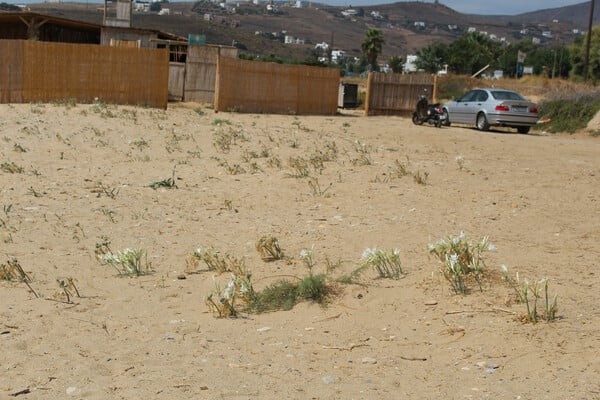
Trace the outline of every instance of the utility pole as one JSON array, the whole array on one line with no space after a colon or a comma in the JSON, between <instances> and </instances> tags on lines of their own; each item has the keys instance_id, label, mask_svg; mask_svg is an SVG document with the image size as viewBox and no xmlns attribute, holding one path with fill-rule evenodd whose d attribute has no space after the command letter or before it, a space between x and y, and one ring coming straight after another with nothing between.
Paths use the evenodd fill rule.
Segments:
<instances>
[{"instance_id":1,"label":"utility pole","mask_svg":"<svg viewBox=\"0 0 600 400\"><path fill-rule=\"evenodd\" d=\"M595 0L591 0L589 20L588 26L588 30L585 47L584 71L583 72L584 81L588 81L588 75L589 57L591 37L592 36L593 20Z\"/></svg>"}]
</instances>

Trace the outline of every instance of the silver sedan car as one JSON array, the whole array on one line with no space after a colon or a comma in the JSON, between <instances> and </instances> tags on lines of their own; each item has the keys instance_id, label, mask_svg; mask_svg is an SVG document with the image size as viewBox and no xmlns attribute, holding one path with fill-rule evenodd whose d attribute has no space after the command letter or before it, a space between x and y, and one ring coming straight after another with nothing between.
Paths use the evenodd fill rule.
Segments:
<instances>
[{"instance_id":1,"label":"silver sedan car","mask_svg":"<svg viewBox=\"0 0 600 400\"><path fill-rule=\"evenodd\" d=\"M446 115L446 126L455 123L474 125L481 131L486 131L492 126L499 126L515 128L521 133L525 134L529 132L531 126L535 126L539 118L538 108L536 104L528 101L518 93L513 91L493 88L478 88L470 91L458 99L443 106L443 111Z\"/></svg>"}]
</instances>

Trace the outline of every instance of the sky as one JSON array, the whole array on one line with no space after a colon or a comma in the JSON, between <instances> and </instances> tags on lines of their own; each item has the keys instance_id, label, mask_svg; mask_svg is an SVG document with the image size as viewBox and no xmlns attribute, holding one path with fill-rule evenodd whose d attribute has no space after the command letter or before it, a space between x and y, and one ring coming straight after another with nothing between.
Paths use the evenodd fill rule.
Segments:
<instances>
[{"instance_id":1,"label":"sky","mask_svg":"<svg viewBox=\"0 0 600 400\"><path fill-rule=\"evenodd\" d=\"M491 15L513 15L545 9L590 2L584 0L439 0L440 3L461 13ZM392 3L399 0L320 0L327 4L341 6L365 6L386 3ZM435 0L421 0L424 2L432 2Z\"/></svg>"}]
</instances>

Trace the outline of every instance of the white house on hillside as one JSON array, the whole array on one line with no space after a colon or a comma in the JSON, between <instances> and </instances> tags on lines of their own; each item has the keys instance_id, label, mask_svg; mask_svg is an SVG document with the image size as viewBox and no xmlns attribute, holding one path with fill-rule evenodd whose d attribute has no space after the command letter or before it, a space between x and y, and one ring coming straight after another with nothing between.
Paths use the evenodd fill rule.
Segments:
<instances>
[{"instance_id":1,"label":"white house on hillside","mask_svg":"<svg viewBox=\"0 0 600 400\"><path fill-rule=\"evenodd\" d=\"M337 63L342 60L346 58L346 52L342 50L333 50L331 54L331 60L333 63Z\"/></svg>"},{"instance_id":2,"label":"white house on hillside","mask_svg":"<svg viewBox=\"0 0 600 400\"><path fill-rule=\"evenodd\" d=\"M330 45L325 42L320 42L322 43L318 43L315 45L315 49L320 50L325 52L328 51Z\"/></svg>"},{"instance_id":3,"label":"white house on hillside","mask_svg":"<svg viewBox=\"0 0 600 400\"><path fill-rule=\"evenodd\" d=\"M405 73L412 73L417 72L416 61L418 60L418 56L416 55L407 55L405 64L404 65L404 69L403 69Z\"/></svg>"}]
</instances>

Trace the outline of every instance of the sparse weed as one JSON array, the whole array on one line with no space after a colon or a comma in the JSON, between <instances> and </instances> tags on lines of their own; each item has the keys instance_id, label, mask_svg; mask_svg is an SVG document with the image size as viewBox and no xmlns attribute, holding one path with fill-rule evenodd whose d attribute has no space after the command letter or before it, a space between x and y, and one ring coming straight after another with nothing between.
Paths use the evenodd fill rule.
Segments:
<instances>
[{"instance_id":1,"label":"sparse weed","mask_svg":"<svg viewBox=\"0 0 600 400\"><path fill-rule=\"evenodd\" d=\"M326 188L322 189L319 182L317 178L309 178L308 180L308 184L312 191L314 197L315 196L326 196L326 192L332 187L333 183L330 183Z\"/></svg>"},{"instance_id":2,"label":"sparse weed","mask_svg":"<svg viewBox=\"0 0 600 400\"><path fill-rule=\"evenodd\" d=\"M354 143L354 148L359 157L351 160L352 165L357 166L361 166L372 165L373 162L370 156L370 148L367 144L363 143L356 139Z\"/></svg>"},{"instance_id":3,"label":"sparse weed","mask_svg":"<svg viewBox=\"0 0 600 400\"><path fill-rule=\"evenodd\" d=\"M109 251L98 254L98 244L96 246L96 253L101 264L111 266L117 271L119 275L132 276L136 276L145 275L151 273L151 265L148 261L146 251L141 249L133 248L128 248L122 251L115 253Z\"/></svg>"},{"instance_id":4,"label":"sparse weed","mask_svg":"<svg viewBox=\"0 0 600 400\"><path fill-rule=\"evenodd\" d=\"M97 258L101 259L104 254L109 254L113 252L110 248L110 244L111 242L107 238L103 237L103 241L99 243L96 243L95 248L95 253Z\"/></svg>"},{"instance_id":5,"label":"sparse weed","mask_svg":"<svg viewBox=\"0 0 600 400\"><path fill-rule=\"evenodd\" d=\"M213 145L217 151L224 153L228 153L233 145L236 145L238 141L243 141L247 140L242 131L233 129L230 126L227 130L218 128L214 131L213 136Z\"/></svg>"},{"instance_id":6,"label":"sparse weed","mask_svg":"<svg viewBox=\"0 0 600 400\"><path fill-rule=\"evenodd\" d=\"M13 162L2 162L4 163L0 164L0 169L5 172L8 173L23 173L24 169Z\"/></svg>"},{"instance_id":7,"label":"sparse weed","mask_svg":"<svg viewBox=\"0 0 600 400\"><path fill-rule=\"evenodd\" d=\"M257 162L253 162L248 165L249 171L251 174L255 174L259 173L264 172L264 171Z\"/></svg>"},{"instance_id":8,"label":"sparse weed","mask_svg":"<svg viewBox=\"0 0 600 400\"><path fill-rule=\"evenodd\" d=\"M28 150L19 144L15 143L13 147L13 150L16 152L22 153L26 153L27 151Z\"/></svg>"},{"instance_id":9,"label":"sparse weed","mask_svg":"<svg viewBox=\"0 0 600 400\"><path fill-rule=\"evenodd\" d=\"M242 161L248 163L257 158L264 158L269 157L269 149L265 148L264 147L262 152L260 152L260 153L254 150L244 150L244 152L242 155Z\"/></svg>"},{"instance_id":10,"label":"sparse weed","mask_svg":"<svg viewBox=\"0 0 600 400\"><path fill-rule=\"evenodd\" d=\"M38 298L39 296L31 286L31 277L25 272L16 258L12 258L4 264L0 263L0 280L11 281L15 281L25 283L31 292Z\"/></svg>"},{"instance_id":11,"label":"sparse weed","mask_svg":"<svg viewBox=\"0 0 600 400\"><path fill-rule=\"evenodd\" d=\"M237 317L237 311L235 307L236 296L234 282L233 280L229 281L224 291L222 290L220 284L215 279L215 288L207 297L205 301L211 312L219 318L232 317L232 318Z\"/></svg>"},{"instance_id":12,"label":"sparse weed","mask_svg":"<svg viewBox=\"0 0 600 400\"><path fill-rule=\"evenodd\" d=\"M436 256L441 264L441 272L445 278L449 281L455 293L463 294L467 293L467 279L474 278L482 292L482 280L485 266L483 255L486 251L495 251L495 246L490 243L487 236L483 237L479 242L470 242L463 231L457 237L448 237L448 241L441 239L436 243L429 243L429 253Z\"/></svg>"},{"instance_id":13,"label":"sparse weed","mask_svg":"<svg viewBox=\"0 0 600 400\"><path fill-rule=\"evenodd\" d=\"M220 209L224 209L228 211L233 211L237 212L233 205L233 201L229 199L225 199L223 203L223 207Z\"/></svg>"},{"instance_id":14,"label":"sparse weed","mask_svg":"<svg viewBox=\"0 0 600 400\"><path fill-rule=\"evenodd\" d=\"M296 149L300 147L300 143L294 132L293 131L291 136L290 143L290 147L294 149Z\"/></svg>"},{"instance_id":15,"label":"sparse weed","mask_svg":"<svg viewBox=\"0 0 600 400\"><path fill-rule=\"evenodd\" d=\"M37 191L32 187L28 188L27 194L32 195L37 198L42 197L43 194L42 193Z\"/></svg>"},{"instance_id":16,"label":"sparse weed","mask_svg":"<svg viewBox=\"0 0 600 400\"><path fill-rule=\"evenodd\" d=\"M410 173L408 169L409 164L409 160L407 156L407 160L406 163L403 163L397 159L394 161L394 165L391 171L390 176L392 177L401 178L409 174Z\"/></svg>"},{"instance_id":17,"label":"sparse weed","mask_svg":"<svg viewBox=\"0 0 600 400\"><path fill-rule=\"evenodd\" d=\"M342 260L340 259L334 262L327 256L326 256L325 260L326 270L326 274L330 274L337 269L342 265Z\"/></svg>"},{"instance_id":18,"label":"sparse weed","mask_svg":"<svg viewBox=\"0 0 600 400\"><path fill-rule=\"evenodd\" d=\"M58 293L56 297L65 298L67 303L71 304L71 299L75 293L76 297L81 297L80 293L78 289L75 284L74 279L70 277L65 278L57 278L56 280L59 287L62 291Z\"/></svg>"},{"instance_id":19,"label":"sparse weed","mask_svg":"<svg viewBox=\"0 0 600 400\"><path fill-rule=\"evenodd\" d=\"M113 223L115 223L116 222L115 217L115 211L104 206L103 205L100 209L101 212Z\"/></svg>"},{"instance_id":20,"label":"sparse weed","mask_svg":"<svg viewBox=\"0 0 600 400\"><path fill-rule=\"evenodd\" d=\"M139 139L138 139L131 142L131 146L136 148L141 151L148 147L149 147L149 145L147 141L143 138Z\"/></svg>"},{"instance_id":21,"label":"sparse weed","mask_svg":"<svg viewBox=\"0 0 600 400\"><path fill-rule=\"evenodd\" d=\"M275 156L271 156L267 161L267 165L272 168L279 169L283 168L282 167L282 163L281 160L277 157Z\"/></svg>"},{"instance_id":22,"label":"sparse weed","mask_svg":"<svg viewBox=\"0 0 600 400\"><path fill-rule=\"evenodd\" d=\"M41 114L45 113L45 104L39 103L31 103L30 106L30 112L34 114Z\"/></svg>"},{"instance_id":23,"label":"sparse weed","mask_svg":"<svg viewBox=\"0 0 600 400\"><path fill-rule=\"evenodd\" d=\"M54 104L56 106L63 106L69 109L76 106L76 99L72 98L66 98L55 101Z\"/></svg>"},{"instance_id":24,"label":"sparse weed","mask_svg":"<svg viewBox=\"0 0 600 400\"><path fill-rule=\"evenodd\" d=\"M403 274L403 272L399 256L400 253L398 249L388 250L390 251L383 250L379 250L375 248L366 248L362 255L363 267L368 268L373 268L377 271L379 278L399 279Z\"/></svg>"},{"instance_id":25,"label":"sparse weed","mask_svg":"<svg viewBox=\"0 0 600 400\"><path fill-rule=\"evenodd\" d=\"M196 272L200 261L204 262L209 271L214 271L220 274L226 272L232 272L233 274L241 276L246 275L246 267L243 259L239 259L226 253L223 257L218 251L210 247L206 248L197 248L188 258L186 272L191 273Z\"/></svg>"},{"instance_id":26,"label":"sparse weed","mask_svg":"<svg viewBox=\"0 0 600 400\"><path fill-rule=\"evenodd\" d=\"M250 274L242 275L237 275L233 274L230 280L223 291L220 285L215 279L215 289L206 297L206 303L211 311L219 318L230 317L236 317L238 313L236 306L238 299L245 304L250 304L257 298L253 288Z\"/></svg>"},{"instance_id":27,"label":"sparse weed","mask_svg":"<svg viewBox=\"0 0 600 400\"><path fill-rule=\"evenodd\" d=\"M302 249L300 252L299 256L301 260L309 270L309 275L312 275L312 271L315 265L313 257L313 248L309 249Z\"/></svg>"},{"instance_id":28,"label":"sparse weed","mask_svg":"<svg viewBox=\"0 0 600 400\"><path fill-rule=\"evenodd\" d=\"M318 174L322 174L323 170L325 169L324 162L326 161L324 156L322 154L316 153L318 154L313 154L309 159L309 163Z\"/></svg>"},{"instance_id":29,"label":"sparse weed","mask_svg":"<svg viewBox=\"0 0 600 400\"><path fill-rule=\"evenodd\" d=\"M455 160L457 163L459 170L463 170L465 166L465 160L463 156L461 155L459 155L455 157Z\"/></svg>"},{"instance_id":30,"label":"sparse weed","mask_svg":"<svg viewBox=\"0 0 600 400\"><path fill-rule=\"evenodd\" d=\"M296 178L303 178L308 177L310 173L309 170L309 164L307 160L301 157L290 157L288 160L288 165L292 170L292 172L286 174L286 176Z\"/></svg>"},{"instance_id":31,"label":"sparse weed","mask_svg":"<svg viewBox=\"0 0 600 400\"><path fill-rule=\"evenodd\" d=\"M558 307L558 297L556 294L551 300L548 291L548 279L542 279L531 284L527 279L521 280L517 271L514 279L509 275L508 268L502 264L503 276L504 281L508 283L515 292L518 302L526 305L526 314L524 318L528 322L537 323L540 318L548 322L555 320ZM541 316L538 312L538 301L542 300L543 310Z\"/></svg>"},{"instance_id":32,"label":"sparse weed","mask_svg":"<svg viewBox=\"0 0 600 400\"><path fill-rule=\"evenodd\" d=\"M222 166L229 175L239 175L244 174L247 172L241 165L237 164L230 165L227 161L223 161L218 165Z\"/></svg>"},{"instance_id":33,"label":"sparse weed","mask_svg":"<svg viewBox=\"0 0 600 400\"><path fill-rule=\"evenodd\" d=\"M429 175L430 174L426 171L422 173L418 170L415 172L413 172L413 176L414 180L417 184L424 185L426 185L428 180Z\"/></svg>"},{"instance_id":34,"label":"sparse weed","mask_svg":"<svg viewBox=\"0 0 600 400\"><path fill-rule=\"evenodd\" d=\"M135 109L129 109L125 108L120 110L120 116L121 118L130 119L134 121L134 123L138 123L137 110Z\"/></svg>"},{"instance_id":35,"label":"sparse weed","mask_svg":"<svg viewBox=\"0 0 600 400\"><path fill-rule=\"evenodd\" d=\"M301 121L300 121L297 116L294 121L293 120L292 125L296 126L297 130L306 132L310 132L311 130L307 127L302 125Z\"/></svg>"},{"instance_id":36,"label":"sparse weed","mask_svg":"<svg viewBox=\"0 0 600 400\"><path fill-rule=\"evenodd\" d=\"M4 264L0 263L0 280L11 281L27 282L31 282L31 278L29 276L22 268L17 259L13 258Z\"/></svg>"},{"instance_id":37,"label":"sparse weed","mask_svg":"<svg viewBox=\"0 0 600 400\"><path fill-rule=\"evenodd\" d=\"M99 197L103 194L112 199L115 199L119 192L119 188L114 187L112 188L105 185L101 182L99 182L91 189L92 193L96 193L96 196Z\"/></svg>"},{"instance_id":38,"label":"sparse weed","mask_svg":"<svg viewBox=\"0 0 600 400\"><path fill-rule=\"evenodd\" d=\"M156 181L150 184L149 187L155 190L159 188L159 187L172 188L177 188L175 175L175 167L172 172L172 177L166 179L161 181Z\"/></svg>"},{"instance_id":39,"label":"sparse weed","mask_svg":"<svg viewBox=\"0 0 600 400\"><path fill-rule=\"evenodd\" d=\"M325 149L326 161L334 161L337 159L339 151L335 141L331 141L324 144Z\"/></svg>"},{"instance_id":40,"label":"sparse weed","mask_svg":"<svg viewBox=\"0 0 600 400\"><path fill-rule=\"evenodd\" d=\"M231 123L229 120L225 119L220 119L218 118L212 121L212 125L217 126L227 125L231 125Z\"/></svg>"},{"instance_id":41,"label":"sparse weed","mask_svg":"<svg viewBox=\"0 0 600 400\"><path fill-rule=\"evenodd\" d=\"M91 110L93 112L100 115L103 118L115 118L116 114L113 112L112 107L96 98L95 97Z\"/></svg>"},{"instance_id":42,"label":"sparse weed","mask_svg":"<svg viewBox=\"0 0 600 400\"><path fill-rule=\"evenodd\" d=\"M255 247L261 257L265 261L273 261L282 259L284 256L283 250L281 248L279 242L277 238L271 235L263 235L257 242Z\"/></svg>"}]
</instances>

